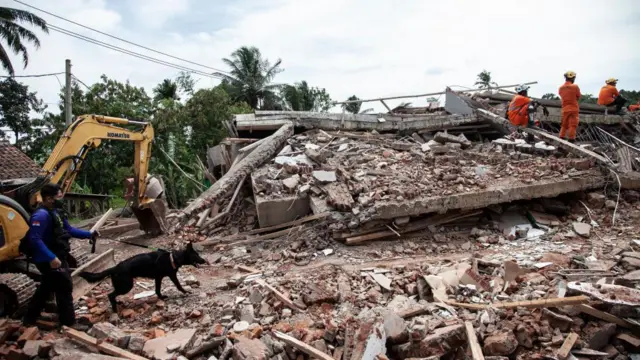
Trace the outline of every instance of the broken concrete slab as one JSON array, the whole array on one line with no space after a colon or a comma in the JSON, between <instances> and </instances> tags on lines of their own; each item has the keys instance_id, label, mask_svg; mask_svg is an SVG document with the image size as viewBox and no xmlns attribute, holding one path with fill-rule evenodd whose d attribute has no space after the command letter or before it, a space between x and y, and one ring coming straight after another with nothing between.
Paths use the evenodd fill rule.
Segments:
<instances>
[{"instance_id":1,"label":"broken concrete slab","mask_svg":"<svg viewBox=\"0 0 640 360\"><path fill-rule=\"evenodd\" d=\"M88 334L94 337L99 340L105 340L107 339L115 345L123 349L126 349L130 340L130 335L126 333L112 324L107 322L95 323L89 330Z\"/></svg>"},{"instance_id":2,"label":"broken concrete slab","mask_svg":"<svg viewBox=\"0 0 640 360\"><path fill-rule=\"evenodd\" d=\"M321 184L325 184L337 181L337 179L335 171L316 170L312 172L312 176L317 182Z\"/></svg>"},{"instance_id":3,"label":"broken concrete slab","mask_svg":"<svg viewBox=\"0 0 640 360\"><path fill-rule=\"evenodd\" d=\"M465 138L463 134L461 134L457 136L447 133L441 132L437 132L434 137L434 140L442 144L452 143L456 143L462 145L463 148L467 148L467 147L471 146L471 142L467 139Z\"/></svg>"},{"instance_id":4,"label":"broken concrete slab","mask_svg":"<svg viewBox=\"0 0 640 360\"><path fill-rule=\"evenodd\" d=\"M507 356L511 354L515 351L518 346L518 342L514 333L510 331L508 332L504 332L494 335L489 336L484 339L484 343L483 350L484 354L491 356Z\"/></svg>"},{"instance_id":5,"label":"broken concrete slab","mask_svg":"<svg viewBox=\"0 0 640 360\"><path fill-rule=\"evenodd\" d=\"M518 200L537 198L555 197L561 194L597 188L604 186L606 178L598 171L587 171L579 177L564 179L546 179L529 184L515 183L489 186L485 190L441 196L422 197L401 201L377 201L367 212L371 219L392 219L404 216L415 216L423 214L459 209L477 209L497 204L506 203Z\"/></svg>"},{"instance_id":6,"label":"broken concrete slab","mask_svg":"<svg viewBox=\"0 0 640 360\"><path fill-rule=\"evenodd\" d=\"M385 333L387 337L387 343L390 345L396 345L404 343L409 340L409 331L405 320L393 311L388 311L384 316L384 327Z\"/></svg>"},{"instance_id":7,"label":"broken concrete slab","mask_svg":"<svg viewBox=\"0 0 640 360\"><path fill-rule=\"evenodd\" d=\"M586 238L590 237L591 225L585 223L575 222L573 224L573 229L575 233L581 236Z\"/></svg>"},{"instance_id":8,"label":"broken concrete slab","mask_svg":"<svg viewBox=\"0 0 640 360\"><path fill-rule=\"evenodd\" d=\"M269 351L267 347L263 342L258 339L249 339L243 336L236 337L236 342L233 346L232 354L234 360L264 360L268 359Z\"/></svg>"},{"instance_id":9,"label":"broken concrete slab","mask_svg":"<svg viewBox=\"0 0 640 360\"><path fill-rule=\"evenodd\" d=\"M298 127L321 129L327 131L339 130L390 131L416 131L420 130L435 131L466 124L472 124L478 121L474 114L464 115L451 115L429 114L419 115L397 114L383 114L379 115L369 114L336 114L305 112L281 111L258 111L254 114L244 114L234 115L234 120L238 130L270 130L277 129L284 124L292 122ZM379 118L385 119L380 123Z\"/></svg>"},{"instance_id":10,"label":"broken concrete slab","mask_svg":"<svg viewBox=\"0 0 640 360\"><path fill-rule=\"evenodd\" d=\"M173 358L174 354L168 351L167 347L175 344L179 346L177 351L182 351L186 348L190 347L193 343L195 341L197 329L180 329L168 333L163 337L148 340L143 347L143 352L147 357L159 360L169 360Z\"/></svg>"},{"instance_id":11,"label":"broken concrete slab","mask_svg":"<svg viewBox=\"0 0 640 360\"><path fill-rule=\"evenodd\" d=\"M423 358L433 356L442 356L466 344L466 333L463 325L452 325L441 328L435 329L432 334L427 335L425 338L418 342L410 343L394 346L392 349L394 354L399 358Z\"/></svg>"}]
</instances>

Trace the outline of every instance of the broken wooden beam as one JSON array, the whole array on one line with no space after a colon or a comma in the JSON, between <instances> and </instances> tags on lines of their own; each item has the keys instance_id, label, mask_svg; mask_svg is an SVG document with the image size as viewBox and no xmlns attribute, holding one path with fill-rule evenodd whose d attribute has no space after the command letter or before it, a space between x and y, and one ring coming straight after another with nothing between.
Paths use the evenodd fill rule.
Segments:
<instances>
[{"instance_id":1,"label":"broken wooden beam","mask_svg":"<svg viewBox=\"0 0 640 360\"><path fill-rule=\"evenodd\" d=\"M334 360L333 357L309 345L302 342L291 336L285 334L278 331L274 331L273 333L276 338L293 347L303 352L308 355L312 358L323 360Z\"/></svg>"},{"instance_id":2,"label":"broken wooden beam","mask_svg":"<svg viewBox=\"0 0 640 360\"><path fill-rule=\"evenodd\" d=\"M583 304L588 303L589 299L587 296L582 295L578 296L559 298L532 300L512 302L502 302L487 304L477 304L461 303L453 301L446 301L445 303L450 305L469 309L482 310L489 307L494 308L514 308L518 307L535 308L540 308Z\"/></svg>"},{"instance_id":3,"label":"broken wooden beam","mask_svg":"<svg viewBox=\"0 0 640 360\"><path fill-rule=\"evenodd\" d=\"M64 325L63 330L64 334L70 339L83 345L95 348L106 354L130 360L146 360L146 358L137 355L106 342L102 342L95 338L83 332L78 331Z\"/></svg>"},{"instance_id":4,"label":"broken wooden beam","mask_svg":"<svg viewBox=\"0 0 640 360\"><path fill-rule=\"evenodd\" d=\"M557 355L558 359L563 360L567 359L569 355L571 350L578 339L579 337L577 333L571 332L567 337L564 342L560 349L558 350Z\"/></svg>"},{"instance_id":5,"label":"broken wooden beam","mask_svg":"<svg viewBox=\"0 0 640 360\"><path fill-rule=\"evenodd\" d=\"M292 302L289 298L279 291L272 286L266 283L263 279L257 279L253 281L259 285L267 289L274 294L274 296L284 303L284 305L288 307L293 310L302 310Z\"/></svg>"},{"instance_id":6,"label":"broken wooden beam","mask_svg":"<svg viewBox=\"0 0 640 360\"><path fill-rule=\"evenodd\" d=\"M230 195L237 185L254 170L275 155L289 137L293 135L293 123L287 123L282 126L273 134L262 141L257 147L255 152L253 152L240 161L208 189L192 202L176 216L176 223L171 229L172 233L189 221L194 216L213 204Z\"/></svg>"},{"instance_id":7,"label":"broken wooden beam","mask_svg":"<svg viewBox=\"0 0 640 360\"><path fill-rule=\"evenodd\" d=\"M465 320L465 327L467 338L472 355L472 360L483 360L485 359L481 348L478 341L475 331L471 322Z\"/></svg>"},{"instance_id":8,"label":"broken wooden beam","mask_svg":"<svg viewBox=\"0 0 640 360\"><path fill-rule=\"evenodd\" d=\"M594 152L569 142L556 136L550 134L539 129L518 127L519 130L529 134L536 135L541 139L551 144L562 148L578 156L591 158L600 164L614 168L615 166L610 160ZM509 121L504 118L483 109L476 109L478 116L492 122L497 126L501 127L510 126Z\"/></svg>"},{"instance_id":9,"label":"broken wooden beam","mask_svg":"<svg viewBox=\"0 0 640 360\"><path fill-rule=\"evenodd\" d=\"M601 311L590 306L585 304L578 304L577 309L584 313L585 313L594 317L620 326L626 328L632 328L632 324L625 320L615 316L606 312Z\"/></svg>"}]
</instances>

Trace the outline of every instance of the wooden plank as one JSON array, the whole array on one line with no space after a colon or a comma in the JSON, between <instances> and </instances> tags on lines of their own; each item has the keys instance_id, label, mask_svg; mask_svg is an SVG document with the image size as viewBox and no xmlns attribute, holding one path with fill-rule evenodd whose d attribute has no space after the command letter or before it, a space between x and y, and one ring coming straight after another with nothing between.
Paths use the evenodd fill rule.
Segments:
<instances>
[{"instance_id":1,"label":"wooden plank","mask_svg":"<svg viewBox=\"0 0 640 360\"><path fill-rule=\"evenodd\" d=\"M564 342L560 349L559 349L557 353L557 357L561 360L566 360L569 355L571 350L578 339L579 337L577 333L571 332L567 337Z\"/></svg>"},{"instance_id":2,"label":"wooden plank","mask_svg":"<svg viewBox=\"0 0 640 360\"><path fill-rule=\"evenodd\" d=\"M588 305L584 304L581 304L576 307L582 312L597 318L620 326L626 328L632 328L632 324L627 321L605 312L596 309Z\"/></svg>"},{"instance_id":3,"label":"wooden plank","mask_svg":"<svg viewBox=\"0 0 640 360\"><path fill-rule=\"evenodd\" d=\"M430 312L433 307L432 305L428 305L426 306L414 307L399 312L396 314L404 319L405 319L424 314L426 314L430 313Z\"/></svg>"},{"instance_id":4,"label":"wooden plank","mask_svg":"<svg viewBox=\"0 0 640 360\"><path fill-rule=\"evenodd\" d=\"M300 225L307 222L324 218L331 214L328 212L312 215L296 220L281 224L263 228L251 230L243 234L249 235L258 234L289 227L294 227L292 226Z\"/></svg>"},{"instance_id":5,"label":"wooden plank","mask_svg":"<svg viewBox=\"0 0 640 360\"><path fill-rule=\"evenodd\" d=\"M383 99L380 99L380 102L383 104L390 114L393 113L393 112L389 106L387 105Z\"/></svg>"},{"instance_id":6,"label":"wooden plank","mask_svg":"<svg viewBox=\"0 0 640 360\"><path fill-rule=\"evenodd\" d=\"M266 283L263 279L257 279L253 281L270 291L281 301L288 307L293 310L300 310L289 298L279 291L272 286Z\"/></svg>"},{"instance_id":7,"label":"wooden plank","mask_svg":"<svg viewBox=\"0 0 640 360\"><path fill-rule=\"evenodd\" d=\"M481 348L478 341L475 331L471 322L467 321L466 320L465 325L466 333L472 355L473 360L483 360L485 359Z\"/></svg>"},{"instance_id":8,"label":"wooden plank","mask_svg":"<svg viewBox=\"0 0 640 360\"><path fill-rule=\"evenodd\" d=\"M113 211L113 210L111 207L94 225L90 230L90 232L93 232L99 230L109 218Z\"/></svg>"},{"instance_id":9,"label":"wooden plank","mask_svg":"<svg viewBox=\"0 0 640 360\"><path fill-rule=\"evenodd\" d=\"M308 355L312 358L323 360L334 360L333 357L315 348L302 342L291 336L285 334L278 331L274 331L273 333L276 338L293 347L294 347Z\"/></svg>"},{"instance_id":10,"label":"wooden plank","mask_svg":"<svg viewBox=\"0 0 640 360\"><path fill-rule=\"evenodd\" d=\"M83 332L78 331L68 327L64 325L63 331L66 336L72 340L84 345L96 348L106 354L131 360L146 360L146 358L137 355L106 342L100 342L95 338Z\"/></svg>"},{"instance_id":11,"label":"wooden plank","mask_svg":"<svg viewBox=\"0 0 640 360\"><path fill-rule=\"evenodd\" d=\"M558 306L575 305L588 303L589 299L587 296L581 295L571 297L557 298L534 300L511 302L503 302L487 304L474 304L462 303L451 301L446 301L447 304L464 308L478 310L486 309L487 307L498 308L514 308L518 307L535 308L555 307Z\"/></svg>"},{"instance_id":12,"label":"wooden plank","mask_svg":"<svg viewBox=\"0 0 640 360\"><path fill-rule=\"evenodd\" d=\"M255 241L266 240L276 238L284 235L288 235L291 231L292 232L298 231L302 229L302 226L299 226L295 228L291 228L283 229L283 230L271 233L260 236L253 239L251 239Z\"/></svg>"},{"instance_id":13,"label":"wooden plank","mask_svg":"<svg viewBox=\"0 0 640 360\"><path fill-rule=\"evenodd\" d=\"M626 342L632 345L633 347L640 348L640 338L637 337L627 333L621 333L616 336L617 340L618 339Z\"/></svg>"},{"instance_id":14,"label":"wooden plank","mask_svg":"<svg viewBox=\"0 0 640 360\"><path fill-rule=\"evenodd\" d=\"M101 230L100 231L101 236L104 237L111 236L124 233L126 232L135 230L140 229L140 225L136 220L136 222L106 227Z\"/></svg>"},{"instance_id":15,"label":"wooden plank","mask_svg":"<svg viewBox=\"0 0 640 360\"><path fill-rule=\"evenodd\" d=\"M208 217L211 212L211 208L207 208L201 213L200 214L197 222L196 223L196 227L199 228L200 228Z\"/></svg>"}]
</instances>

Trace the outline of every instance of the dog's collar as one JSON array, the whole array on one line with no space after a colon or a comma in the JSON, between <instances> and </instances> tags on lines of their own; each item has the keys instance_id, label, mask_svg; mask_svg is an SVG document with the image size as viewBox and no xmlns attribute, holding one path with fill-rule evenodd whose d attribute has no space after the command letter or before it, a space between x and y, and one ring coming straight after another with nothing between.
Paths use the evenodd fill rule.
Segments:
<instances>
[{"instance_id":1,"label":"dog's collar","mask_svg":"<svg viewBox=\"0 0 640 360\"><path fill-rule=\"evenodd\" d=\"M176 269L176 267L173 256L173 254L171 251L170 256L170 262L173 269Z\"/></svg>"}]
</instances>

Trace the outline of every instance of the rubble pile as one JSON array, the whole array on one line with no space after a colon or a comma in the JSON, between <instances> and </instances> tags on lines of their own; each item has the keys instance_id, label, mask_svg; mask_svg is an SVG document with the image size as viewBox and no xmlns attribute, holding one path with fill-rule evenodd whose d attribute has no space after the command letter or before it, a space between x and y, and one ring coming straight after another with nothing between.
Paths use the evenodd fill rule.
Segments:
<instances>
[{"instance_id":1,"label":"rubble pile","mask_svg":"<svg viewBox=\"0 0 640 360\"><path fill-rule=\"evenodd\" d=\"M466 359L473 336L485 358L534 359L559 358L568 345L567 358L632 359L638 352L638 331L640 323L640 267L631 259L638 259L640 242L617 234L639 234L632 225L637 222L637 192L622 193L615 227L611 227L611 200L599 192L502 207L492 207L496 218L450 229L434 229L444 242L405 239L373 244L380 247L354 248L334 243L330 252L315 250L302 239L275 238L279 246L232 245L210 254L207 246L203 250L210 267L180 270L179 280L191 294L183 296L167 281L162 292L170 298L160 301L155 295L153 280L138 279L132 293L122 297L118 316L112 315L107 297L111 284L100 284L76 304L81 323L92 326L85 335L126 352L147 358L234 359L388 359L428 358ZM343 260L335 265L298 265L301 253L307 252L306 260L331 258ZM463 228L467 239L456 245L446 243L450 232L460 233ZM66 346L83 338L67 331L57 342ZM25 351L13 339L5 349ZM108 347L97 349L110 355L117 351ZM448 255L443 257L431 257L435 252Z\"/></svg>"}]
</instances>

